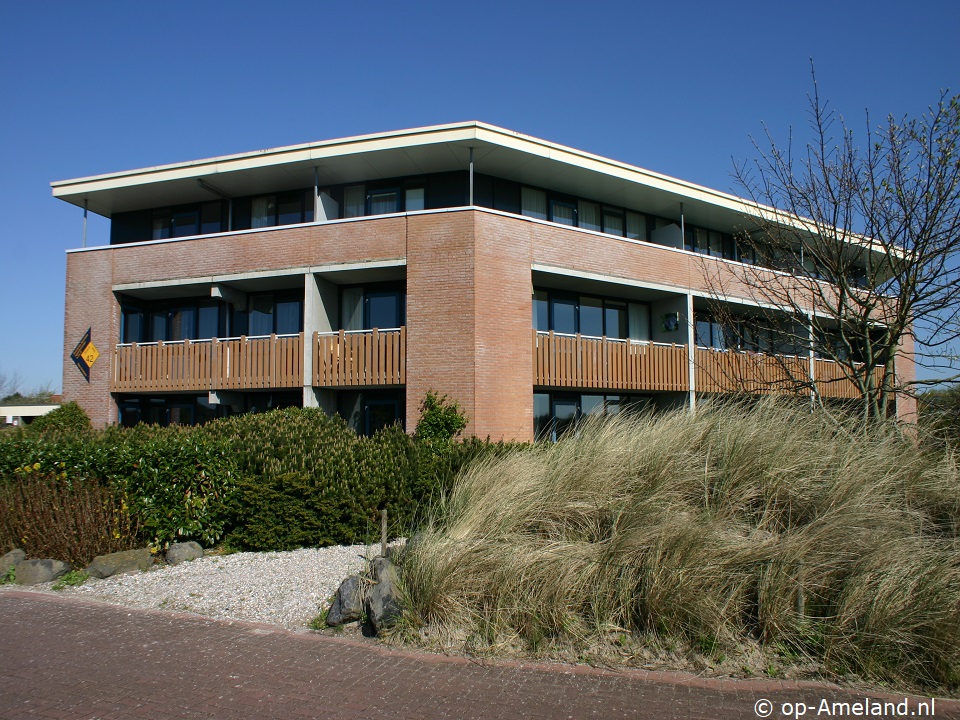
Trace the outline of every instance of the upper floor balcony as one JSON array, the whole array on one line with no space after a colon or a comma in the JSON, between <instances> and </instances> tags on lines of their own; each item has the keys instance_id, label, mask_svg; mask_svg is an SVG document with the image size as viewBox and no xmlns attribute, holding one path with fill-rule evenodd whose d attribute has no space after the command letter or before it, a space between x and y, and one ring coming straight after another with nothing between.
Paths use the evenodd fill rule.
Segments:
<instances>
[{"instance_id":1,"label":"upper floor balcony","mask_svg":"<svg viewBox=\"0 0 960 720\"><path fill-rule=\"evenodd\" d=\"M218 339L118 344L113 357L110 392L162 392L205 391L223 389L239 390L300 387L303 383L303 332L296 335L277 335Z\"/></svg>"},{"instance_id":2,"label":"upper floor balcony","mask_svg":"<svg viewBox=\"0 0 960 720\"><path fill-rule=\"evenodd\" d=\"M117 344L113 358L110 391L117 393L136 393L295 388L304 386L304 333L293 335L278 335L217 339ZM401 386L406 383L406 327L394 329L314 333L306 349L312 356L312 384L317 387L378 387Z\"/></svg>"},{"instance_id":3,"label":"upper floor balcony","mask_svg":"<svg viewBox=\"0 0 960 720\"><path fill-rule=\"evenodd\" d=\"M542 387L609 390L636 392L690 391L690 371L687 346L640 341L533 331L533 385ZM785 356L730 350L719 350L697 347L694 358L694 380L697 393L766 393L791 392L812 376L822 397L837 398L855 398L859 396L856 386L844 374L843 369L837 362L815 358L812 365L809 357Z\"/></svg>"}]
</instances>

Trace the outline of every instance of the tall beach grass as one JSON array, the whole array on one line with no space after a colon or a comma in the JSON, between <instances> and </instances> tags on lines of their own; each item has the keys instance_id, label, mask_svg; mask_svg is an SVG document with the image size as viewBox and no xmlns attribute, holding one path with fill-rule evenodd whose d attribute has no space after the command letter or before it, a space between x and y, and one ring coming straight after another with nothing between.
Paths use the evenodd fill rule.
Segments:
<instances>
[{"instance_id":1,"label":"tall beach grass","mask_svg":"<svg viewBox=\"0 0 960 720\"><path fill-rule=\"evenodd\" d=\"M587 423L559 442L481 460L464 471L434 514L434 521L411 544L403 561L410 624L436 635L456 636L491 646L519 643L530 651L547 646L577 649L623 638L677 642L733 654L748 646L774 648L816 661L824 669L886 680L955 687L960 683L960 482L954 457L928 448L890 427L863 427L852 420L838 425L801 408L766 401L750 409L735 405Z\"/></svg>"}]
</instances>

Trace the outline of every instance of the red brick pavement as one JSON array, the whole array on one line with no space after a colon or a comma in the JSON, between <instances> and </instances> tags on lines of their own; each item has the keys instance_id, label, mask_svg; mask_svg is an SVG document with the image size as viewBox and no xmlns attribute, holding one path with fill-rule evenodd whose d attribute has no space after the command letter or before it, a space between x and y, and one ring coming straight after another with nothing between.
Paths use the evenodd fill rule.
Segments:
<instances>
[{"instance_id":1,"label":"red brick pavement","mask_svg":"<svg viewBox=\"0 0 960 720\"><path fill-rule=\"evenodd\" d=\"M214 620L184 614L130 609L106 604L17 590L5 590L0 593L0 718L148 718L155 720L170 718L323 718L331 720L417 720L466 719L697 718L707 719L756 718L755 703L764 697L774 701L772 718L782 718L783 703L812 704L805 717L818 717L816 705L822 699L854 702L864 695L824 684L703 679L684 674L637 671L614 672L590 668L514 663L478 664L464 659L398 651L366 643L305 633L292 633L271 626ZM960 718L960 701L936 700L936 718Z\"/></svg>"}]
</instances>

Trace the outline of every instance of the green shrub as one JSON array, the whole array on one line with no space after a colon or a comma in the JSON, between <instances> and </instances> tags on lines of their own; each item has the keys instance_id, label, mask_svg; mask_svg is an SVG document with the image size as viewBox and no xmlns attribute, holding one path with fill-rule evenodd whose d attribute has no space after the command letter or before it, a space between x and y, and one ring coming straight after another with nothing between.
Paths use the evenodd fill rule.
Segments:
<instances>
[{"instance_id":1,"label":"green shrub","mask_svg":"<svg viewBox=\"0 0 960 720\"><path fill-rule=\"evenodd\" d=\"M310 546L366 542L379 537L380 510L387 509L392 536L406 532L419 498L416 494L416 455L412 440L398 427L386 428L371 438L358 437L339 417L327 417L322 411L309 409L285 409L263 414L238 417L207 426L217 436L231 438L231 444L237 448L238 471L244 478L223 510L232 528L227 541L233 547L251 550L274 550Z\"/></svg>"},{"instance_id":2,"label":"green shrub","mask_svg":"<svg viewBox=\"0 0 960 720\"><path fill-rule=\"evenodd\" d=\"M38 417L26 427L27 432L34 434L51 433L85 433L91 430L91 423L85 411L75 402L69 401L61 405L49 413Z\"/></svg>"},{"instance_id":3,"label":"green shrub","mask_svg":"<svg viewBox=\"0 0 960 720\"><path fill-rule=\"evenodd\" d=\"M202 432L202 428L174 427L164 428L142 425L132 429L114 427L84 434L60 433L18 433L9 437L0 437L0 477L12 483L19 469L28 467L40 473L70 481L88 481L102 484L118 497L124 497L143 537L160 547L179 540L195 539L207 546L222 538L224 521L219 512L220 502L229 494L236 477L235 464L228 444Z\"/></svg>"},{"instance_id":4,"label":"green shrub","mask_svg":"<svg viewBox=\"0 0 960 720\"><path fill-rule=\"evenodd\" d=\"M417 441L427 446L441 448L449 444L461 433L468 423L468 419L457 402L450 399L445 395L439 395L430 389L419 407L421 414L414 434Z\"/></svg>"}]
</instances>

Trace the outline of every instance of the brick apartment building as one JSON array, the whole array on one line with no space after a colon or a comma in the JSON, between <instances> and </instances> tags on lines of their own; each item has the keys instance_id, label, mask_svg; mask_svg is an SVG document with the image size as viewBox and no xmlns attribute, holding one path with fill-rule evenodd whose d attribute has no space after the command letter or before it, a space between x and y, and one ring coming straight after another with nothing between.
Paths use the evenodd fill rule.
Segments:
<instances>
[{"instance_id":1,"label":"brick apartment building","mask_svg":"<svg viewBox=\"0 0 960 720\"><path fill-rule=\"evenodd\" d=\"M772 343L733 347L711 315L717 291L704 277L721 278L730 307L749 313L748 291L738 292L736 265L746 259L734 236L752 208L733 196L482 123L467 122L314 143L52 183L54 196L111 219L110 245L68 250L63 395L81 404L95 424L192 423L227 414L293 405L316 406L342 414L361 433L398 420L414 428L420 401L431 388L460 402L470 419L469 434L523 440L556 433L578 416L642 405L677 407L710 393L740 390L723 368L738 367L738 378L762 383L776 372L764 358L778 349ZM71 356L88 332L101 355L85 368ZM816 378L837 378L836 367L811 353L805 361ZM853 388L833 381L823 394L844 398ZM906 360L897 372L913 373Z\"/></svg>"}]
</instances>

